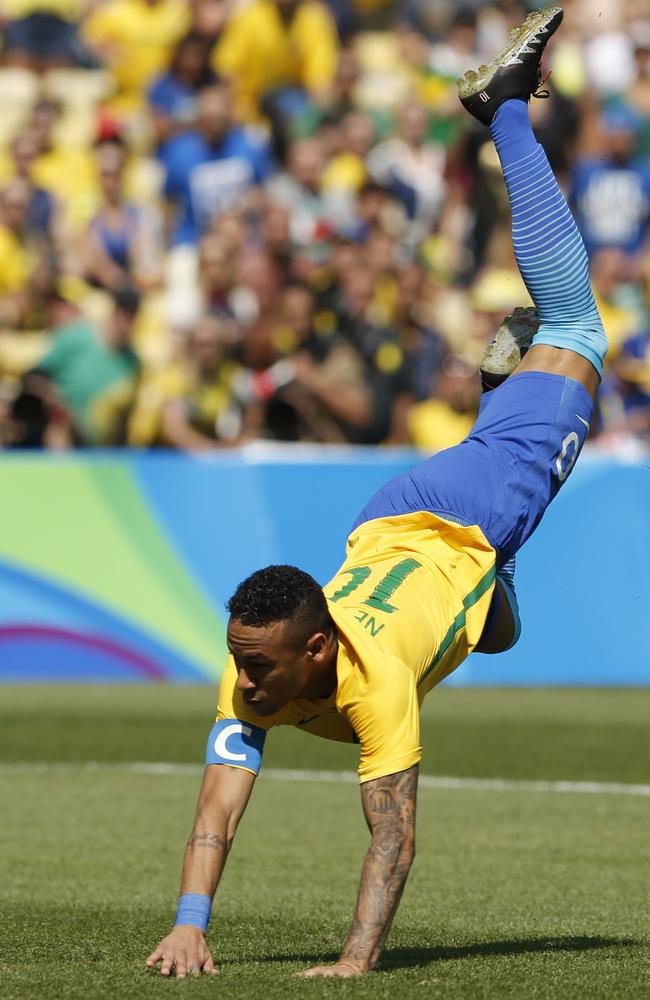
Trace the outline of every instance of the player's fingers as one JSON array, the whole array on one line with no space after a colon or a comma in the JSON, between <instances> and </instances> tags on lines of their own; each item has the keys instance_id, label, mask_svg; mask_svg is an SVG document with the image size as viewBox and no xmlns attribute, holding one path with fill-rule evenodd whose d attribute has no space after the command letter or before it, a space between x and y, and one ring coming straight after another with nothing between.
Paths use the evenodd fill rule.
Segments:
<instances>
[{"instance_id":1,"label":"player's fingers","mask_svg":"<svg viewBox=\"0 0 650 1000\"><path fill-rule=\"evenodd\" d=\"M172 957L164 957L161 967L161 974L164 976L170 976L174 961Z\"/></svg>"},{"instance_id":2,"label":"player's fingers","mask_svg":"<svg viewBox=\"0 0 650 1000\"><path fill-rule=\"evenodd\" d=\"M296 978L300 978L305 979L314 978L325 974L327 967L323 966L319 966L305 970L295 973Z\"/></svg>"},{"instance_id":3,"label":"player's fingers","mask_svg":"<svg viewBox=\"0 0 650 1000\"><path fill-rule=\"evenodd\" d=\"M215 966L214 960L211 954L208 954L203 963L202 971L205 973L209 973L214 975L218 974L219 970Z\"/></svg>"},{"instance_id":4,"label":"player's fingers","mask_svg":"<svg viewBox=\"0 0 650 1000\"><path fill-rule=\"evenodd\" d=\"M183 959L178 959L176 962L176 978L181 979L185 978L188 972L187 962Z\"/></svg>"},{"instance_id":5,"label":"player's fingers","mask_svg":"<svg viewBox=\"0 0 650 1000\"><path fill-rule=\"evenodd\" d=\"M150 955L146 960L146 966L151 967L161 960L163 956L163 948L159 945Z\"/></svg>"}]
</instances>

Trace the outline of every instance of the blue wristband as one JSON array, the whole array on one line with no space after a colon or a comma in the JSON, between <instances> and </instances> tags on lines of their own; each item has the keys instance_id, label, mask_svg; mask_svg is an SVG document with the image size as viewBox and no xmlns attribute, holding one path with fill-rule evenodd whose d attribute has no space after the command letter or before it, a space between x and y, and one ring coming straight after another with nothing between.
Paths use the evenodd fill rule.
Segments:
<instances>
[{"instance_id":1,"label":"blue wristband","mask_svg":"<svg viewBox=\"0 0 650 1000\"><path fill-rule=\"evenodd\" d=\"M210 896L196 893L187 893L180 896L176 914L175 921L175 925L191 925L200 928L203 932L207 931L211 913L212 901Z\"/></svg>"}]
</instances>

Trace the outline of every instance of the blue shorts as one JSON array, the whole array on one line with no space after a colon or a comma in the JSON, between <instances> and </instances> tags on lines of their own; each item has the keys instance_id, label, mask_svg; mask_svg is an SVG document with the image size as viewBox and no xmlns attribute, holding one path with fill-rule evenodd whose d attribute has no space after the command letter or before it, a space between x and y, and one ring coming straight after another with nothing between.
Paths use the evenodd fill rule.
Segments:
<instances>
[{"instance_id":1,"label":"blue shorts","mask_svg":"<svg viewBox=\"0 0 650 1000\"><path fill-rule=\"evenodd\" d=\"M354 528L371 519L425 510L465 525L478 525L497 553L497 567L507 561L528 539L573 467L587 435L593 411L593 402L587 390L578 381L555 374L530 371L510 377L498 388L483 395L477 420L469 436L457 446L443 451L382 487L363 509L355 522Z\"/></svg>"}]
</instances>

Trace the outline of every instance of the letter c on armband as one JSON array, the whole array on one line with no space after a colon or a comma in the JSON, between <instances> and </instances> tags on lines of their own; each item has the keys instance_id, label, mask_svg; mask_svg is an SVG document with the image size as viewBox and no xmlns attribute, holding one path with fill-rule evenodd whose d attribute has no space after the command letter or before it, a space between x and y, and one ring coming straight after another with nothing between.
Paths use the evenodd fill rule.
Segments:
<instances>
[{"instance_id":1,"label":"letter c on armband","mask_svg":"<svg viewBox=\"0 0 650 1000\"><path fill-rule=\"evenodd\" d=\"M252 731L251 727L237 722L228 725L218 733L214 741L214 751L217 756L229 760L242 762L246 760L246 753L235 753L230 751L227 746L227 739L234 734L251 737Z\"/></svg>"},{"instance_id":2,"label":"letter c on armband","mask_svg":"<svg viewBox=\"0 0 650 1000\"><path fill-rule=\"evenodd\" d=\"M206 764L229 764L242 767L257 774L260 769L266 732L259 727L234 719L222 719L217 721L213 727L208 739L206 755Z\"/></svg>"}]
</instances>

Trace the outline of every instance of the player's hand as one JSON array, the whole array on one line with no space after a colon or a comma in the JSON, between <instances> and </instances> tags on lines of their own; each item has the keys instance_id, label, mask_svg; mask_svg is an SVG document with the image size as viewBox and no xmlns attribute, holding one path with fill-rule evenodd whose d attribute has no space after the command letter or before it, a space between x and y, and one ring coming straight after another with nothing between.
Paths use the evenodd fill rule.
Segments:
<instances>
[{"instance_id":1,"label":"player's hand","mask_svg":"<svg viewBox=\"0 0 650 1000\"><path fill-rule=\"evenodd\" d=\"M331 978L346 978L353 977L365 974L368 970L368 965L359 961L351 959L341 959L333 964L314 967L296 974L298 978L309 979L318 977Z\"/></svg>"},{"instance_id":2,"label":"player's hand","mask_svg":"<svg viewBox=\"0 0 650 1000\"><path fill-rule=\"evenodd\" d=\"M197 927L186 925L178 925L172 931L158 946L146 960L146 966L151 969L161 962L160 970L162 975L167 977L173 975L174 971L177 979L182 979L189 975L199 976L203 973L215 975L218 973L211 953L206 944L203 932Z\"/></svg>"}]
</instances>

